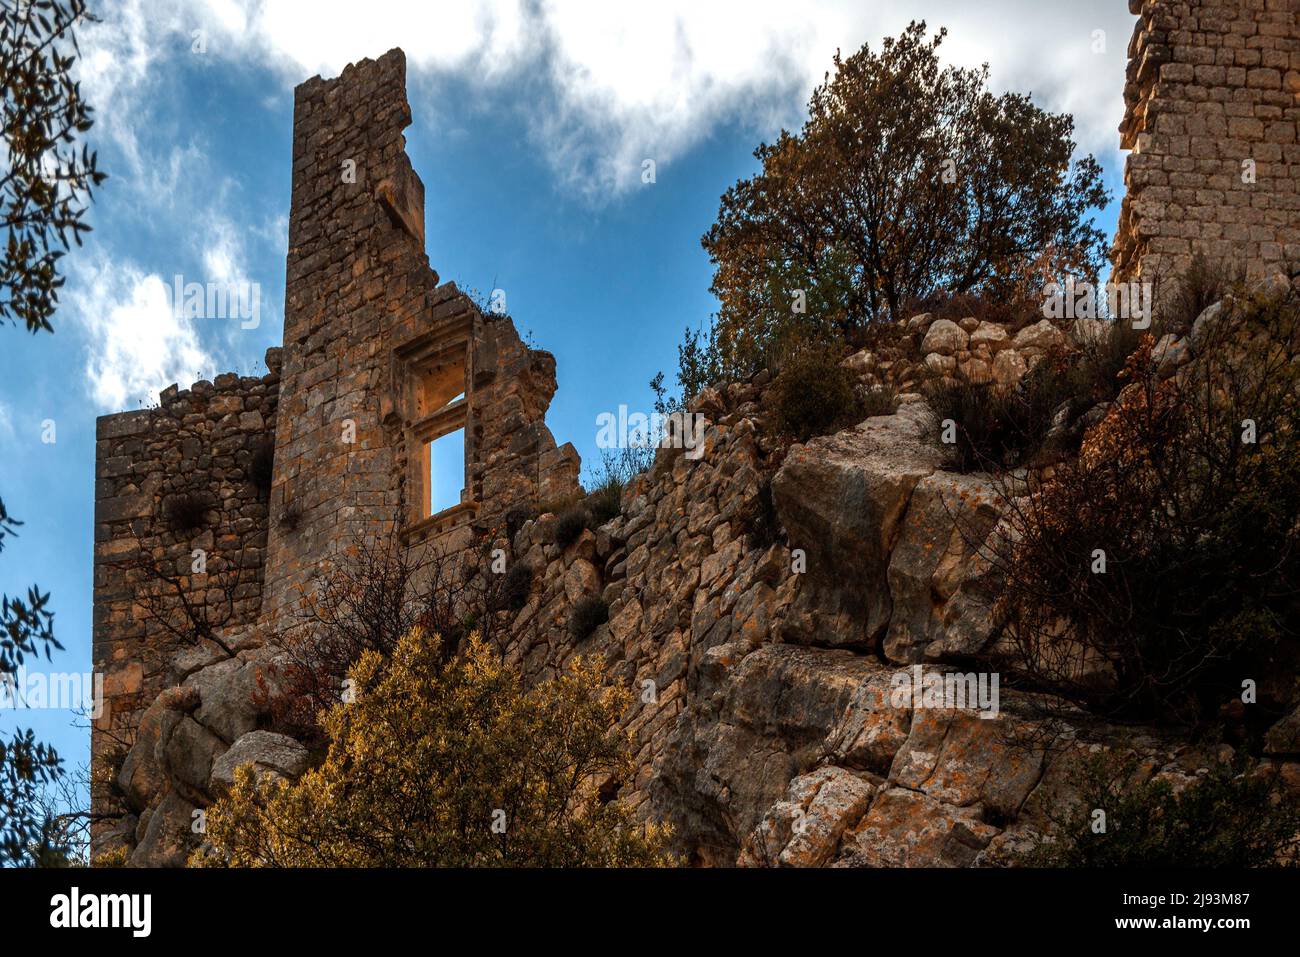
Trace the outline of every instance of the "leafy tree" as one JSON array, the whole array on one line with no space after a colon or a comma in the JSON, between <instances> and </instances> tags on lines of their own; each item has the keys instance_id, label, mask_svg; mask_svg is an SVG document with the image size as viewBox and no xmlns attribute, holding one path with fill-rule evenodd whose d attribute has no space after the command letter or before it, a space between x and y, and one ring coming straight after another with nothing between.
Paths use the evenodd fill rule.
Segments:
<instances>
[{"instance_id":1,"label":"leafy tree","mask_svg":"<svg viewBox=\"0 0 1300 957\"><path fill-rule=\"evenodd\" d=\"M85 0L3 0L0 4L0 86L3 92L1 140L9 165L0 181L0 204L7 235L0 271L0 320L25 324L28 331L52 330L49 320L58 304L58 289L64 284L58 261L69 247L69 238L78 245L90 226L83 221L94 190L106 177L97 167L97 156L77 139L92 127L92 109L81 97L79 85L71 76L78 52L76 26L95 19L87 11Z\"/></svg>"},{"instance_id":2,"label":"leafy tree","mask_svg":"<svg viewBox=\"0 0 1300 957\"><path fill-rule=\"evenodd\" d=\"M664 831L653 825L635 827L626 808L611 798L614 783L626 779L631 761L627 737L613 728L628 702L628 692L602 687L598 665L578 661L565 676L525 690L518 673L502 664L477 637L471 637L453 657L444 656L438 640L417 627L401 638L390 659L371 649L350 671L355 698L332 708L324 720L330 743L324 763L294 783L258 779L250 766L239 770L231 793L209 809L207 833L213 852L195 856L195 863L240 866L639 866L665 864Z\"/></svg>"},{"instance_id":3,"label":"leafy tree","mask_svg":"<svg viewBox=\"0 0 1300 957\"><path fill-rule=\"evenodd\" d=\"M78 54L76 27L93 19L83 0L0 0L0 88L2 94L0 142L7 164L0 182L0 211L8 235L0 265L0 322L21 323L31 332L53 331L49 321L58 304L58 291L64 281L57 264L71 240L79 245L89 227L83 220L94 190L106 177L98 170L96 155L77 140L92 127L92 109L83 100L71 73ZM0 742L0 863L45 863L66 858L43 802L48 789L62 776L61 762L54 750L36 740L30 731L19 730ZM0 696L14 692L13 679L26 658L63 647L54 638L48 594L32 586L25 598L0 595ZM0 548L20 523L11 517L0 499Z\"/></svg>"},{"instance_id":4,"label":"leafy tree","mask_svg":"<svg viewBox=\"0 0 1300 957\"><path fill-rule=\"evenodd\" d=\"M701 241L715 266L712 290L720 301L715 345L727 370L752 370L764 361L767 348L793 328L812 338L846 336L881 318L898 318L904 303L940 292L1026 293L1047 276L1096 277L1106 240L1087 214L1108 202L1098 165L1091 155L1071 164L1073 117L1042 111L1024 94L987 92L988 69L941 68L937 54L946 30L927 40L925 22L913 22L899 37L886 39L878 53L867 46L847 58L834 55L835 73L812 93L808 119L799 133L781 132L776 141L756 148L762 171L733 185L722 197L718 219ZM698 338L685 344L695 374L700 367Z\"/></svg>"},{"instance_id":5,"label":"leafy tree","mask_svg":"<svg viewBox=\"0 0 1300 957\"><path fill-rule=\"evenodd\" d=\"M61 774L61 761L53 749L36 740L30 730L18 729L6 740L0 738L0 863L21 863L29 860L29 848L42 842L47 828L40 800L45 787ZM0 595L0 705L20 704L21 689L16 686L18 670L28 658L44 654L48 661L52 649L62 649L53 634L53 614L48 610L49 594L32 587L24 598ZM0 552L3 548L6 534L12 534L19 522L10 517L0 501Z\"/></svg>"}]
</instances>

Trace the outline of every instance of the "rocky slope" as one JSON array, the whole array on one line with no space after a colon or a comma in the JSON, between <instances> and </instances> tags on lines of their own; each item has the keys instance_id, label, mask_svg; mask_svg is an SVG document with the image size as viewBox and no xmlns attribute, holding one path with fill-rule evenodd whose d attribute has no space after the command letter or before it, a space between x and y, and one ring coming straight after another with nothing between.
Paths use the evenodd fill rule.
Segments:
<instances>
[{"instance_id":1,"label":"rocky slope","mask_svg":"<svg viewBox=\"0 0 1300 957\"><path fill-rule=\"evenodd\" d=\"M958 866L1005 863L1070 800L1070 770L1079 757L1102 747L1139 754L1143 774L1185 783L1225 754L1197 749L1151 730L1107 726L1043 698L1002 688L992 703L988 652L999 636L992 608L997 586L978 546L999 528L997 497L988 477L947 472L929 433L935 427L919 393L903 393L896 412L790 448L767 436L761 400L767 377L704 391L693 405L709 421L702 457L668 449L624 493L622 515L563 547L556 541L557 517L549 513L525 522L503 546L534 571L532 592L510 625L504 652L531 680L552 676L573 654L600 655L612 679L630 686L637 699L623 721L635 740L637 775L620 792L641 816L672 822L677 850L691 863L724 866ZM136 813L121 828L135 864L177 864L198 840L191 826L197 811L228 788L234 765L252 761L266 773L294 777L308 764L304 747L265 726L256 691L275 649L246 634L236 660L190 650L174 661L174 686L152 703L118 779ZM845 361L864 383L914 385L928 375L1013 378L1090 327L1039 323L1013 333L995 324L916 317L899 347L909 360L860 353ZM608 602L609 621L581 640L569 633L575 603L591 595ZM1290 781L1300 783L1297 735L1280 725L1269 745ZM897 691L945 678L972 693L965 707ZM1171 375L1187 360L1195 335L1163 339L1157 353Z\"/></svg>"}]
</instances>

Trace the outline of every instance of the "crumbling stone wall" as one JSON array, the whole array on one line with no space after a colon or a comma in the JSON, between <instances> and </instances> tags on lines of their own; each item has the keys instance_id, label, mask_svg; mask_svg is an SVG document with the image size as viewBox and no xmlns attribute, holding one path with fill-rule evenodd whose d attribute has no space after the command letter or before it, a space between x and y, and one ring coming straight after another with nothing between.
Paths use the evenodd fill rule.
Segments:
<instances>
[{"instance_id":1,"label":"crumbling stone wall","mask_svg":"<svg viewBox=\"0 0 1300 957\"><path fill-rule=\"evenodd\" d=\"M274 427L279 390L278 349L268 352L268 374L262 377L217 376L214 382L200 381L184 392L174 386L162 392L159 407L101 417L97 424L93 618L95 671L104 675L105 703L94 725L93 758L97 765L112 765L123 744L132 740L139 714L166 683L170 656L179 650L165 624L186 622L185 600L200 614L233 628L253 622L260 614L267 521L266 489L258 484L257 462L274 443ZM185 498L201 509L194 528L178 524L176 512ZM148 569L161 567L186 589L184 598ZM194 574L196 556L202 558L203 575ZM96 801L103 799L102 780L97 782Z\"/></svg>"},{"instance_id":2,"label":"crumbling stone wall","mask_svg":"<svg viewBox=\"0 0 1300 957\"><path fill-rule=\"evenodd\" d=\"M1185 268L1197 250L1214 259L1238 259L1255 274L1300 264L1300 0L1129 0L1130 11L1140 16L1130 45L1125 97L1126 111L1120 128L1122 148L1131 150L1125 169L1126 190L1112 256L1117 278L1158 280Z\"/></svg>"},{"instance_id":3,"label":"crumbling stone wall","mask_svg":"<svg viewBox=\"0 0 1300 957\"><path fill-rule=\"evenodd\" d=\"M295 89L293 181L286 274L285 361L271 502L266 611L272 617L293 606L318 572L359 538L374 541L403 527L413 541L456 533L462 545L471 528L496 521L511 509L536 503L543 490L576 490L579 461L571 445L558 450L543 418L555 389L553 356L524 346L509 319L485 315L451 283L441 285L425 254L424 189L405 152L403 130L412 121L405 91L405 57L396 49L378 60L349 65L336 80L313 78ZM405 434L417 417L409 405L413 361L463 347L466 378L467 506L421 527L413 507L419 475Z\"/></svg>"},{"instance_id":4,"label":"crumbling stone wall","mask_svg":"<svg viewBox=\"0 0 1300 957\"><path fill-rule=\"evenodd\" d=\"M266 746L243 738L262 733L255 691L266 675L266 641L296 624L295 608L348 548L398 535L411 547L453 553L491 534L514 512L578 494L579 457L571 445L557 446L543 419L556 388L554 356L524 344L509 317L485 314L452 283L440 283L425 254L424 188L407 158L402 130L411 122L401 50L351 65L335 80L310 79L295 90L293 169L283 348L268 352L269 375L261 379L228 376L162 392L160 408L103 417L98 421L94 622L94 666L105 674L107 705L93 732L95 813L120 816L96 824L96 848L124 842L137 864L180 863L192 839L188 817L211 798L210 780L222 755ZM432 515L422 509L429 477L419 429L448 412L465 430L465 490L460 504ZM463 397L431 412L415 400L434 361L442 375L462 375ZM209 503L201 531L169 527L167 502L188 491ZM252 459L265 446L273 450L268 489L249 480ZM165 622L185 630L195 611L214 626L211 634L178 641ZM192 566L194 549L211 550L202 572ZM142 601L145 590L161 594L163 605Z\"/></svg>"}]
</instances>

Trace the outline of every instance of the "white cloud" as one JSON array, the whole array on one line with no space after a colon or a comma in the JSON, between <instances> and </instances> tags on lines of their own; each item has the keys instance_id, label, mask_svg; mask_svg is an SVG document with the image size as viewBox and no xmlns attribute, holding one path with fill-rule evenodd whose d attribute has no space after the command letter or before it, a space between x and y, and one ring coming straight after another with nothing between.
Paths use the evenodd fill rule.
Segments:
<instances>
[{"instance_id":1,"label":"white cloud","mask_svg":"<svg viewBox=\"0 0 1300 957\"><path fill-rule=\"evenodd\" d=\"M516 105L527 113L532 137L561 183L592 197L614 195L638 182L641 159L654 158L662 168L724 123L739 120L747 131L762 137L799 122L808 93L821 78L836 47L848 52L898 33L912 17L950 28L943 55L962 66L989 62L995 89L1032 90L1044 107L1074 111L1083 149L1108 157L1117 154L1126 47L1134 19L1115 0L1093 0L1066 5L1017 0L972 4L964 0L899 0L870 4L848 0L747 0L734 3L664 0L649 5L590 0L483 0L414 4L400 0L316 0L307 12L300 0L124 0L122 13L110 14L95 45L89 96L128 102L161 74L163 51L187 50L191 29L209 31L209 55L278 67L287 89L313 73L336 74L349 62L403 46L414 78L448 76L518 94ZM1106 53L1092 53L1093 30L1106 31ZM417 104L417 120L427 122L438 104ZM102 51L122 51L122 62L110 67Z\"/></svg>"},{"instance_id":2,"label":"white cloud","mask_svg":"<svg viewBox=\"0 0 1300 957\"><path fill-rule=\"evenodd\" d=\"M0 402L0 438L8 440L13 440L16 434L10 409L4 402Z\"/></svg>"},{"instance_id":3,"label":"white cloud","mask_svg":"<svg viewBox=\"0 0 1300 957\"><path fill-rule=\"evenodd\" d=\"M157 36L175 26L174 21L165 15L165 8L173 5L146 0L121 0L110 13L106 12L100 22L83 27L79 33L80 54L76 68L85 100L95 108L95 137L106 136L116 144L137 174L143 167L136 131L139 122L142 97L151 79L156 82Z\"/></svg>"},{"instance_id":4,"label":"white cloud","mask_svg":"<svg viewBox=\"0 0 1300 957\"><path fill-rule=\"evenodd\" d=\"M87 340L87 372L90 394L99 410L120 411L138 400L156 399L158 391L175 381L187 386L218 365L202 346L193 323L174 316L165 279L154 273L146 274L131 263L118 263L103 257L74 267L66 305L79 320Z\"/></svg>"}]
</instances>

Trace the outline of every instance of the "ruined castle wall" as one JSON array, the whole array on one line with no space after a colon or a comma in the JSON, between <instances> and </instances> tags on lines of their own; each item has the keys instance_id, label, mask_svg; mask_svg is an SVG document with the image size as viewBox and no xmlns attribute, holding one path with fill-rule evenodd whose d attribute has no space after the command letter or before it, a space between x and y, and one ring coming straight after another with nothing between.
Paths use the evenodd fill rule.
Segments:
<instances>
[{"instance_id":1,"label":"ruined castle wall","mask_svg":"<svg viewBox=\"0 0 1300 957\"><path fill-rule=\"evenodd\" d=\"M425 254L424 189L406 157L402 130L411 122L400 50L297 88L284 344L262 380L230 376L163 394L161 408L101 418L97 448L94 656L110 697L95 734L96 780L113 777L128 812L98 839L125 845L134 864L182 863L196 842L191 815L218 794L232 767L271 739L300 771L307 751L284 735L268 732L256 693L295 605L356 541L397 533L412 547L464 548L509 539L510 561L533 569L531 590L504 638L507 659L531 681L557 674L574 654L595 654L635 697L622 723L633 739L637 769L620 793L643 818L672 821L680 849L698 863L828 863L836 854L876 864L967 864L1016 835L1008 823L1046 791L1041 757L1007 753L995 723L972 716L898 708L884 698L897 668L967 662L992 635L979 568L953 521L957 509L982 510L978 481L939 469L919 402L779 457L763 426L763 377L700 395L692 406L709 421L699 458L668 450L625 491L620 516L562 546L554 512L536 513L579 494L577 452L556 444L543 419L556 387L555 357L524 344L508 317L486 315L451 283L440 283ZM1248 9L1148 0L1134 40L1124 144L1134 149L1116 253L1119 270L1142 275L1185 263L1194 248L1241 253L1267 266L1295 251L1294 0L1248 0ZM186 603L216 611L223 648L179 649L142 599L164 586L129 563L143 555L176 571ZM465 494L460 504L434 515L422 514L423 442L450 424L465 427ZM180 531L167 520L166 501L191 490L210 500L201 529ZM586 636L569 629L579 602L601 597L609 620ZM271 439L275 460L265 502L250 474L253 457ZM1256 159L1256 183L1235 187L1243 156ZM205 578L189 574L195 547L210 552ZM118 773L111 751L140 731ZM796 836L793 816L813 823Z\"/></svg>"},{"instance_id":2,"label":"ruined castle wall","mask_svg":"<svg viewBox=\"0 0 1300 957\"><path fill-rule=\"evenodd\" d=\"M141 711L167 682L170 658L178 649L168 626L182 626L187 619L181 594L152 571L160 568L182 586L195 614L229 628L253 622L260 612L263 562L267 533L266 487L257 481L257 463L272 449L280 378L274 368L265 377L218 376L214 382L200 382L181 392L175 385L162 393L159 407L101 417L97 422L93 620L95 672L103 674L106 702L94 726L92 749L96 760L108 760L123 742L129 742ZM178 520L185 499L194 504L194 527ZM203 574L194 574L196 557L202 557ZM274 367L278 350L270 351L267 362Z\"/></svg>"},{"instance_id":3,"label":"ruined castle wall","mask_svg":"<svg viewBox=\"0 0 1300 957\"><path fill-rule=\"evenodd\" d=\"M379 536L390 527L401 506L401 488L394 485L394 449L381 421L380 403L393 327L421 313L438 281L423 252L423 191L406 158L402 130L412 121L405 95L405 61L391 55L350 66L332 82L313 78L295 90L292 191L286 271L285 354L271 505L274 520L268 544L267 611L271 616L292 603L310 578L357 535ZM415 215L391 215L378 199L381 184L407 198L400 211Z\"/></svg>"},{"instance_id":4,"label":"ruined castle wall","mask_svg":"<svg viewBox=\"0 0 1300 957\"><path fill-rule=\"evenodd\" d=\"M284 378L271 504L273 517L268 554L267 614L273 616L292 607L317 574L359 539L372 541L401 530L412 544L450 535L461 545L472 528L497 521L510 509L535 503L543 485L576 489L578 459L571 446L559 451L543 419L555 386L553 356L524 346L508 318L486 316L451 283L440 285L425 253L424 188L406 156L403 130L412 120L405 90L405 58L398 50L348 67L334 80L311 79L296 89L289 250L287 263ZM418 442L409 435L419 416L411 406L420 363L460 352L465 366L466 492L462 508L428 520L419 513Z\"/></svg>"},{"instance_id":5,"label":"ruined castle wall","mask_svg":"<svg viewBox=\"0 0 1300 957\"><path fill-rule=\"evenodd\" d=\"M398 535L408 546L453 552L483 540L513 512L578 494L579 458L570 444L558 448L543 418L556 387L554 356L526 346L506 316L486 315L451 283L440 284L424 251L424 189L405 152L403 129L411 123L402 52L349 66L336 80L311 79L296 89L284 346L267 353L269 374L262 379L224 375L181 392L176 385L162 392L160 408L103 417L98 421L93 655L96 671L104 674L107 703L94 731L95 812L120 817L96 824L96 849L123 842L137 863L183 862L191 810L207 803L212 762L264 717L252 697L267 654L266 644L295 623L294 610L353 543ZM422 504L429 480L425 431L451 422L465 429L465 488L460 505L429 515ZM195 707L183 741L173 742L158 719L178 699ZM428 377L465 394L442 408L428 409ZM203 513L196 527L178 526L174 504L197 499ZM254 481L255 459L265 466L265 481ZM193 564L197 548L207 564L200 573ZM183 684L190 690L177 699L169 690Z\"/></svg>"},{"instance_id":6,"label":"ruined castle wall","mask_svg":"<svg viewBox=\"0 0 1300 957\"><path fill-rule=\"evenodd\" d=\"M1300 267L1300 0L1130 0L1130 11L1140 16L1130 45L1121 146L1130 150L1125 169L1126 188L1113 254L1117 277L1158 279L1185 268L1197 250L1214 259L1243 260L1254 274L1282 267Z\"/></svg>"}]
</instances>

